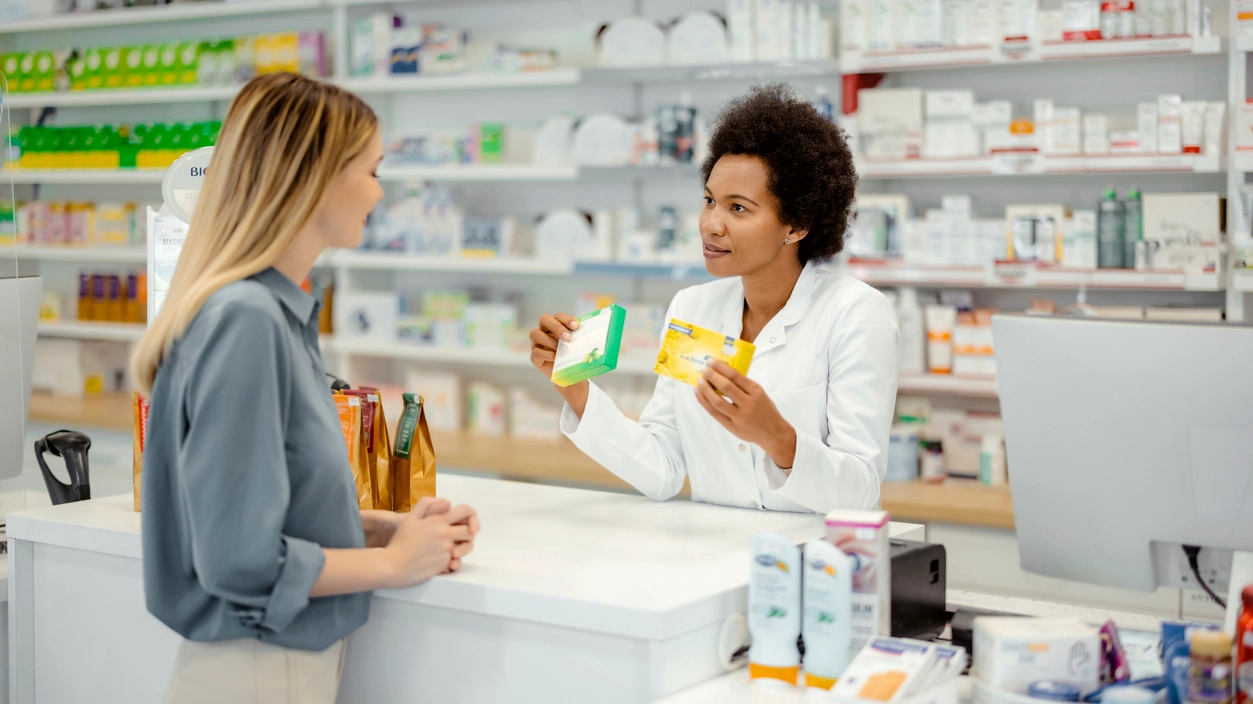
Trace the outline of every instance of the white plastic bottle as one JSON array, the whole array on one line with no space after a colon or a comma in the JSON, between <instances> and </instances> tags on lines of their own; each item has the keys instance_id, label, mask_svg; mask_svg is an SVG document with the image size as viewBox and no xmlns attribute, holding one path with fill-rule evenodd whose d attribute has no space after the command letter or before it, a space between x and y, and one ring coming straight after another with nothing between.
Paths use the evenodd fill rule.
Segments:
<instances>
[{"instance_id":1,"label":"white plastic bottle","mask_svg":"<svg viewBox=\"0 0 1253 704\"><path fill-rule=\"evenodd\" d=\"M926 368L925 353L925 331L923 311L919 303L916 289L902 286L899 290L899 300L896 309L900 334L899 355L899 371L903 374L923 374Z\"/></svg>"},{"instance_id":2,"label":"white plastic bottle","mask_svg":"<svg viewBox=\"0 0 1253 704\"><path fill-rule=\"evenodd\" d=\"M776 533L760 532L753 537L748 600L748 625L752 640L749 655L750 677L756 682L796 684L800 668L800 655L797 643L801 628L801 551L793 542Z\"/></svg>"},{"instance_id":3,"label":"white plastic bottle","mask_svg":"<svg viewBox=\"0 0 1253 704\"><path fill-rule=\"evenodd\" d=\"M802 634L805 645L804 668L807 687L830 690L847 667L852 637L852 589L853 559L824 539L815 539L806 543L804 553Z\"/></svg>"}]
</instances>

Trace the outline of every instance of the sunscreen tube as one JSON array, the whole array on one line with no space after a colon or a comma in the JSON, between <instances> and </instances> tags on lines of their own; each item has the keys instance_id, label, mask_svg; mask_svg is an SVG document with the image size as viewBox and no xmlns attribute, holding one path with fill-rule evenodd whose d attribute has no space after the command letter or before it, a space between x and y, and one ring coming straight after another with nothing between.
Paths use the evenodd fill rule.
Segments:
<instances>
[{"instance_id":1,"label":"sunscreen tube","mask_svg":"<svg viewBox=\"0 0 1253 704\"><path fill-rule=\"evenodd\" d=\"M854 570L854 560L824 539L814 539L805 544L804 555L802 636L806 647L804 666L807 687L830 690L848 665L852 634L852 574Z\"/></svg>"},{"instance_id":2,"label":"sunscreen tube","mask_svg":"<svg viewBox=\"0 0 1253 704\"><path fill-rule=\"evenodd\" d=\"M1201 154L1204 135L1204 121L1206 106L1205 101L1185 101L1181 103L1182 141L1182 151L1186 154Z\"/></svg>"},{"instance_id":3,"label":"sunscreen tube","mask_svg":"<svg viewBox=\"0 0 1253 704\"><path fill-rule=\"evenodd\" d=\"M777 533L761 532L755 535L752 541L748 603L748 627L753 640L749 652L749 669L752 680L773 680L795 685L799 675L800 655L797 643L801 628L801 550L790 541Z\"/></svg>"}]
</instances>

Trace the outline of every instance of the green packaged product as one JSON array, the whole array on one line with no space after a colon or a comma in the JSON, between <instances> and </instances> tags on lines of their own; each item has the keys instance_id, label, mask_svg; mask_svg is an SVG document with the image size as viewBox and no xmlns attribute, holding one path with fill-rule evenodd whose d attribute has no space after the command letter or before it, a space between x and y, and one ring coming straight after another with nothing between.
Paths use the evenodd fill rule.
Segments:
<instances>
[{"instance_id":1,"label":"green packaged product","mask_svg":"<svg viewBox=\"0 0 1253 704\"><path fill-rule=\"evenodd\" d=\"M126 86L126 74L125 49L120 47L101 49L102 63L100 72L101 88L118 88Z\"/></svg>"},{"instance_id":2,"label":"green packaged product","mask_svg":"<svg viewBox=\"0 0 1253 704\"><path fill-rule=\"evenodd\" d=\"M19 92L21 80L20 79L21 73L20 68L23 54L13 53L0 55L0 74L3 74L4 80L3 86L7 92Z\"/></svg>"},{"instance_id":3,"label":"green packaged product","mask_svg":"<svg viewBox=\"0 0 1253 704\"><path fill-rule=\"evenodd\" d=\"M104 52L100 49L86 49L82 54L82 89L93 90L103 88L103 76Z\"/></svg>"},{"instance_id":4,"label":"green packaged product","mask_svg":"<svg viewBox=\"0 0 1253 704\"><path fill-rule=\"evenodd\" d=\"M622 306L612 305L579 318L579 327L571 333L570 341L560 340L557 347L551 379L554 384L564 387L595 377L615 369L617 364L626 314Z\"/></svg>"},{"instance_id":5,"label":"green packaged product","mask_svg":"<svg viewBox=\"0 0 1253 704\"><path fill-rule=\"evenodd\" d=\"M72 90L78 91L87 89L86 72L86 62L84 58L80 57L75 57L70 60L68 70L71 91Z\"/></svg>"},{"instance_id":6,"label":"green packaged product","mask_svg":"<svg viewBox=\"0 0 1253 704\"><path fill-rule=\"evenodd\" d=\"M144 47L137 46L123 48L123 70L125 87L140 87L144 85Z\"/></svg>"},{"instance_id":7,"label":"green packaged product","mask_svg":"<svg viewBox=\"0 0 1253 704\"><path fill-rule=\"evenodd\" d=\"M480 130L480 155L483 163L501 163L503 155L503 136L504 126L500 123L482 123Z\"/></svg>"},{"instance_id":8,"label":"green packaged product","mask_svg":"<svg viewBox=\"0 0 1253 704\"><path fill-rule=\"evenodd\" d=\"M159 85L170 86L178 84L180 73L179 60L180 46L177 42L160 45L157 72Z\"/></svg>"},{"instance_id":9,"label":"green packaged product","mask_svg":"<svg viewBox=\"0 0 1253 704\"><path fill-rule=\"evenodd\" d=\"M55 89L56 65L54 53L50 51L34 52L34 66L33 71L34 81L31 90L37 92L51 91Z\"/></svg>"},{"instance_id":10,"label":"green packaged product","mask_svg":"<svg viewBox=\"0 0 1253 704\"><path fill-rule=\"evenodd\" d=\"M12 89L15 92L30 92L35 90L36 79L35 72L35 65L36 57L34 52L29 52L20 55L17 73L18 84L16 88Z\"/></svg>"},{"instance_id":11,"label":"green packaged product","mask_svg":"<svg viewBox=\"0 0 1253 704\"><path fill-rule=\"evenodd\" d=\"M183 85L193 85L198 83L198 73L201 53L204 42L182 42L178 47L177 72L178 70L177 83Z\"/></svg>"},{"instance_id":12,"label":"green packaged product","mask_svg":"<svg viewBox=\"0 0 1253 704\"><path fill-rule=\"evenodd\" d=\"M155 86L160 84L161 80L161 45L147 45L142 48L142 76L141 85L146 86Z\"/></svg>"}]
</instances>

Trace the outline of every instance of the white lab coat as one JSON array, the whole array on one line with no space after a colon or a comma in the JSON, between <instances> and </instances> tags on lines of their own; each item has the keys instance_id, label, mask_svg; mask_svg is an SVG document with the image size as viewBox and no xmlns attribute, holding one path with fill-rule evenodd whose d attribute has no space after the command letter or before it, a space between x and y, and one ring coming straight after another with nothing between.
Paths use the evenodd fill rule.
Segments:
<instances>
[{"instance_id":1,"label":"white lab coat","mask_svg":"<svg viewBox=\"0 0 1253 704\"><path fill-rule=\"evenodd\" d=\"M748 377L761 385L797 432L797 446L791 474L783 472L760 447L734 437L699 405L692 386L661 376L639 422L626 418L604 392L592 383L582 419L565 406L560 429L586 454L652 500L666 500L676 495L690 476L692 500L724 505L798 512L826 512L836 508L865 509L878 507L898 380L898 324L890 304L880 292L856 279L827 272L810 264L805 266L785 307L760 331ZM742 333L744 290L737 276L688 288L677 293L666 315L737 338Z\"/></svg>"}]
</instances>

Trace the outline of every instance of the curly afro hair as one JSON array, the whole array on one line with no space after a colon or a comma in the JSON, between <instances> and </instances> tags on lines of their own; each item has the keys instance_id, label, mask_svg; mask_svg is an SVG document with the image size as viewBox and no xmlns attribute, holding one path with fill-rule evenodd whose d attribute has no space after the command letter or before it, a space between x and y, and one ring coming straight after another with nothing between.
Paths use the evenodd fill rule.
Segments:
<instances>
[{"instance_id":1,"label":"curly afro hair","mask_svg":"<svg viewBox=\"0 0 1253 704\"><path fill-rule=\"evenodd\" d=\"M799 243L798 255L801 263L827 261L843 250L846 228L852 213L858 179L852 155L843 132L784 83L753 87L748 94L732 100L718 117L709 141L708 154L701 167L703 181L707 182L715 164L723 155L744 155L757 157L764 161L769 171L768 189L778 201L780 221L789 226L809 232Z\"/></svg>"}]
</instances>

